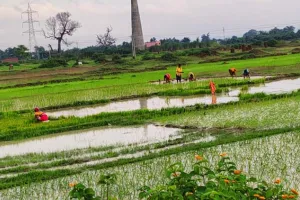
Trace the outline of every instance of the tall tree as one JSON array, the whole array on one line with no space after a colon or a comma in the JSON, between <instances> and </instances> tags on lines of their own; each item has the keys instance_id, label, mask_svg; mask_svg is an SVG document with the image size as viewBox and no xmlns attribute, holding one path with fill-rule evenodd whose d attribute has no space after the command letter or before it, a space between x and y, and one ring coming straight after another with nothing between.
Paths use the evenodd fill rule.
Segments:
<instances>
[{"instance_id":1,"label":"tall tree","mask_svg":"<svg viewBox=\"0 0 300 200\"><path fill-rule=\"evenodd\" d=\"M190 43L191 42L190 38L186 37L185 37L180 41L183 43Z\"/></svg>"},{"instance_id":2,"label":"tall tree","mask_svg":"<svg viewBox=\"0 0 300 200\"><path fill-rule=\"evenodd\" d=\"M101 35L97 35L97 42L100 47L109 47L115 44L116 42L116 38L114 38L111 34L112 30L113 31L112 27L108 27L105 34Z\"/></svg>"},{"instance_id":3,"label":"tall tree","mask_svg":"<svg viewBox=\"0 0 300 200\"><path fill-rule=\"evenodd\" d=\"M62 13L58 13L55 17L50 17L46 22L46 28L47 32L43 31L45 37L53 40L57 40L58 44L58 53L61 53L61 45L62 41L65 45L69 45L72 44L66 40L65 36L72 36L77 29L81 27L80 23L76 21L71 20L71 14L68 12L60 12Z\"/></svg>"},{"instance_id":4,"label":"tall tree","mask_svg":"<svg viewBox=\"0 0 300 200\"><path fill-rule=\"evenodd\" d=\"M28 52L28 48L26 46L22 45L18 45L15 49L15 54L18 58L23 59L28 58L29 54Z\"/></svg>"},{"instance_id":5,"label":"tall tree","mask_svg":"<svg viewBox=\"0 0 300 200\"><path fill-rule=\"evenodd\" d=\"M201 43L205 44L206 47L209 47L210 45L210 41L211 41L210 37L210 33L205 34L207 35L203 34L201 37L201 40L202 38Z\"/></svg>"},{"instance_id":6,"label":"tall tree","mask_svg":"<svg viewBox=\"0 0 300 200\"><path fill-rule=\"evenodd\" d=\"M156 42L158 40L154 37L153 36L150 40L150 42Z\"/></svg>"}]
</instances>

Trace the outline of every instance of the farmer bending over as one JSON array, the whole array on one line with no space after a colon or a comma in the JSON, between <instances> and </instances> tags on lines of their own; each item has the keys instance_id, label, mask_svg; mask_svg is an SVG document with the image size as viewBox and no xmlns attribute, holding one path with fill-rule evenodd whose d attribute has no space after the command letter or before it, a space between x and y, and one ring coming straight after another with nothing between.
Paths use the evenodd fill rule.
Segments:
<instances>
[{"instance_id":1,"label":"farmer bending over","mask_svg":"<svg viewBox=\"0 0 300 200\"><path fill-rule=\"evenodd\" d=\"M168 73L164 75L164 80L166 83L170 83L171 77L172 76Z\"/></svg>"},{"instance_id":2,"label":"farmer bending over","mask_svg":"<svg viewBox=\"0 0 300 200\"><path fill-rule=\"evenodd\" d=\"M237 70L234 68L230 68L232 69L229 69L230 76L233 78L235 76L236 78L236 74Z\"/></svg>"},{"instance_id":3,"label":"farmer bending over","mask_svg":"<svg viewBox=\"0 0 300 200\"><path fill-rule=\"evenodd\" d=\"M36 120L40 122L44 122L48 121L48 117L47 114L39 110L41 109L38 108L36 108L34 109L35 115Z\"/></svg>"},{"instance_id":4,"label":"farmer bending over","mask_svg":"<svg viewBox=\"0 0 300 200\"><path fill-rule=\"evenodd\" d=\"M196 79L195 80L195 76L191 71L189 74L189 81L195 81Z\"/></svg>"},{"instance_id":5,"label":"farmer bending over","mask_svg":"<svg viewBox=\"0 0 300 200\"><path fill-rule=\"evenodd\" d=\"M183 72L181 64L180 63L176 69L176 77L177 83L180 82L181 84L182 74Z\"/></svg>"},{"instance_id":6,"label":"farmer bending over","mask_svg":"<svg viewBox=\"0 0 300 200\"><path fill-rule=\"evenodd\" d=\"M250 71L247 69L245 69L243 73L244 80L246 77L250 79Z\"/></svg>"}]
</instances>

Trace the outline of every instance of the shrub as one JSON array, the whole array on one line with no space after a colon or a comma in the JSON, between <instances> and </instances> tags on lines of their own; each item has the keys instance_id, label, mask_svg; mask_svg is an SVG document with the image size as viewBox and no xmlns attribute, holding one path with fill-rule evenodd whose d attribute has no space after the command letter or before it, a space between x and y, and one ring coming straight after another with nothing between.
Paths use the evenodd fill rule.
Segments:
<instances>
[{"instance_id":1,"label":"shrub","mask_svg":"<svg viewBox=\"0 0 300 200\"><path fill-rule=\"evenodd\" d=\"M38 67L41 68L48 68L63 67L67 67L68 65L67 61L66 61L62 59L50 59L48 60L47 60Z\"/></svg>"},{"instance_id":2,"label":"shrub","mask_svg":"<svg viewBox=\"0 0 300 200\"><path fill-rule=\"evenodd\" d=\"M74 182L75 183L70 183L69 186L73 188L69 195L71 199L88 200L99 200L101 199L98 195L97 197L95 191L91 188L86 188L83 184ZM105 195L107 200L112 199L116 199L109 195L109 187L112 185L116 184L116 175L114 174L107 174L105 175L101 175L98 184L106 186L106 193Z\"/></svg>"},{"instance_id":3,"label":"shrub","mask_svg":"<svg viewBox=\"0 0 300 200\"><path fill-rule=\"evenodd\" d=\"M115 63L120 64L124 62L124 61L120 55L118 54L114 54L112 57L112 61Z\"/></svg>"},{"instance_id":4,"label":"shrub","mask_svg":"<svg viewBox=\"0 0 300 200\"><path fill-rule=\"evenodd\" d=\"M173 54L175 54L175 56L187 56L188 54L188 52L186 51L177 51Z\"/></svg>"},{"instance_id":5,"label":"shrub","mask_svg":"<svg viewBox=\"0 0 300 200\"><path fill-rule=\"evenodd\" d=\"M124 63L129 66L136 66L141 65L144 63L140 60L132 59L128 60L125 61L127 62L123 61L121 62Z\"/></svg>"},{"instance_id":6,"label":"shrub","mask_svg":"<svg viewBox=\"0 0 300 200\"><path fill-rule=\"evenodd\" d=\"M216 51L209 48L204 48L200 49L192 49L187 51L187 53L190 57L191 55L194 56L201 56L199 57L213 56L217 55L217 52Z\"/></svg>"},{"instance_id":7,"label":"shrub","mask_svg":"<svg viewBox=\"0 0 300 200\"><path fill-rule=\"evenodd\" d=\"M173 61L177 61L178 60L178 56L175 55L175 54L168 52L164 54L161 56L161 59L164 61L168 61L172 62Z\"/></svg>"},{"instance_id":8,"label":"shrub","mask_svg":"<svg viewBox=\"0 0 300 200\"><path fill-rule=\"evenodd\" d=\"M93 53L92 59L97 63L103 63L107 62L105 55L102 53L95 53L94 55Z\"/></svg>"},{"instance_id":9,"label":"shrub","mask_svg":"<svg viewBox=\"0 0 300 200\"><path fill-rule=\"evenodd\" d=\"M270 47L276 47L276 46L278 43L278 41L274 39L267 41L267 45Z\"/></svg>"},{"instance_id":10,"label":"shrub","mask_svg":"<svg viewBox=\"0 0 300 200\"><path fill-rule=\"evenodd\" d=\"M299 54L300 52L300 48L295 48L292 50L292 54Z\"/></svg>"},{"instance_id":11,"label":"shrub","mask_svg":"<svg viewBox=\"0 0 300 200\"><path fill-rule=\"evenodd\" d=\"M146 53L142 56L142 60L151 60L155 59L155 55L151 53Z\"/></svg>"},{"instance_id":12,"label":"shrub","mask_svg":"<svg viewBox=\"0 0 300 200\"><path fill-rule=\"evenodd\" d=\"M139 189L139 199L156 200L205 200L230 199L234 200L247 199L268 200L283 199L296 199L299 197L299 193L294 188L287 192L281 183L280 179L274 180L270 183L251 177L247 177L241 170L237 168L236 164L230 160L226 153L220 154L220 159L215 168L209 167L210 166L207 160L202 155L195 155L196 162L192 165L190 172L186 172L182 163L176 163L168 167L165 171L167 181L163 181L167 183L166 184L154 187L144 186ZM94 190L90 188L86 188L83 184L71 183L68 185L73 188L69 195L71 199L96 200L100 199L100 196L97 196ZM107 174L105 175L101 175L98 184L103 185L105 188L101 196L106 196L106 199L117 199L109 195L111 186L118 184L116 174Z\"/></svg>"},{"instance_id":13,"label":"shrub","mask_svg":"<svg viewBox=\"0 0 300 200\"><path fill-rule=\"evenodd\" d=\"M256 58L256 55L252 53L251 53L244 55L240 58L243 59L247 59Z\"/></svg>"},{"instance_id":14,"label":"shrub","mask_svg":"<svg viewBox=\"0 0 300 200\"><path fill-rule=\"evenodd\" d=\"M281 199L286 196L290 199L297 199L298 195L297 191L293 189L290 191L284 191L283 187L280 183L280 179L275 180L271 185L264 181L260 181L255 178L248 178L242 171L237 169L235 163L231 162L226 153L220 155L221 159L218 163L216 169L212 169L207 165L207 161L200 155L195 155L196 162L192 167L192 172L187 172L185 171L182 163L177 163L169 167L166 171L166 175L169 180L167 184L151 188L147 186L140 188L139 199L155 200L158 199L190 200L194 200L224 199L259 199L263 200L268 199Z\"/></svg>"}]
</instances>

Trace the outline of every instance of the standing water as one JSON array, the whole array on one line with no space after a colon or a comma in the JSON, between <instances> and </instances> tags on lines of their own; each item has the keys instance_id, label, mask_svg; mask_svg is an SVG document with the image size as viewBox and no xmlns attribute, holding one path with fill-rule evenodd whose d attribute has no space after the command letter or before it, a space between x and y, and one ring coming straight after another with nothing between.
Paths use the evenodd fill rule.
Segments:
<instances>
[{"instance_id":1,"label":"standing water","mask_svg":"<svg viewBox=\"0 0 300 200\"><path fill-rule=\"evenodd\" d=\"M12 144L0 146L0 158L7 156L13 156L26 154L31 153L46 153L77 149L92 147L106 146L115 145L126 145L139 143L143 143L148 144L158 142L165 141L179 134L180 129L163 127L151 125L147 125L139 127L116 128L96 129L92 129L84 131L78 131L72 132L62 135L54 135L50 137L44 137L28 141Z\"/></svg>"},{"instance_id":2,"label":"standing water","mask_svg":"<svg viewBox=\"0 0 300 200\"><path fill-rule=\"evenodd\" d=\"M239 97L218 96L215 100L215 98L211 96L201 96L203 97L196 96L191 97L175 97L177 98L160 97L144 98L132 100L123 101L115 102L95 107L74 108L53 112L48 112L47 114L52 117L62 117L60 116L68 117L73 116L80 117L84 117L92 115L99 114L105 112L118 112L131 111L143 109L154 110L158 110L164 108L180 107L191 106L197 104L217 104L226 103L239 100Z\"/></svg>"},{"instance_id":3,"label":"standing water","mask_svg":"<svg viewBox=\"0 0 300 200\"><path fill-rule=\"evenodd\" d=\"M289 93L300 89L300 78L296 79L292 79L270 82L260 86L250 87L249 88L247 92L247 93L252 94L259 93L272 94L276 94ZM229 96L238 96L240 92L240 90L233 90L229 92Z\"/></svg>"}]
</instances>

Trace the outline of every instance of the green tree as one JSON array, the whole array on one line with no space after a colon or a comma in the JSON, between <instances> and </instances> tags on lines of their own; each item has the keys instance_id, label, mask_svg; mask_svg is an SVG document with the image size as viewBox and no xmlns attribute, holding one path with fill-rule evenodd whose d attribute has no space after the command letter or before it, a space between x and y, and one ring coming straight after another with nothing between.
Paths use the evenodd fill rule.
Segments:
<instances>
[{"instance_id":1,"label":"green tree","mask_svg":"<svg viewBox=\"0 0 300 200\"><path fill-rule=\"evenodd\" d=\"M15 55L20 59L27 59L29 56L30 55L28 51L29 51L27 47L23 45L18 45L15 49Z\"/></svg>"}]
</instances>

